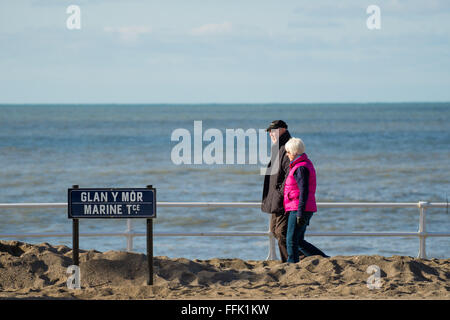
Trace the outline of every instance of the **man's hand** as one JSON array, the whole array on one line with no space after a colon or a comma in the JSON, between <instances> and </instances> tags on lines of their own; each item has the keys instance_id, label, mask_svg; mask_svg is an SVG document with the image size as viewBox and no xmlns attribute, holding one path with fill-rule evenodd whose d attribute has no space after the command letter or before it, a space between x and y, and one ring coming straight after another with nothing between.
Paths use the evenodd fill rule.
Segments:
<instances>
[{"instance_id":1,"label":"man's hand","mask_svg":"<svg viewBox=\"0 0 450 320\"><path fill-rule=\"evenodd\" d=\"M302 216L299 217L299 216L296 217L297 221L296 222L298 227L300 227L306 225L306 219Z\"/></svg>"}]
</instances>

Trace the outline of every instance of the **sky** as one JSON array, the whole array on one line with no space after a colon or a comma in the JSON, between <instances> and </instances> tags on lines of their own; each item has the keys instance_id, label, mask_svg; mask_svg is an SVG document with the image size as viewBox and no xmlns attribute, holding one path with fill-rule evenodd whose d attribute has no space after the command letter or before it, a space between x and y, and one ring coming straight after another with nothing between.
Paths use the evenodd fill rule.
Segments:
<instances>
[{"instance_id":1,"label":"sky","mask_svg":"<svg viewBox=\"0 0 450 320\"><path fill-rule=\"evenodd\" d=\"M450 101L450 0L341 0L282 0L221 0L158 1L118 0L0 0L0 103L282 103ZM66 28L71 15L65 11L71 4L80 7L80 29ZM369 29L366 22L373 14L366 11L371 4L380 8L380 29Z\"/></svg>"}]
</instances>

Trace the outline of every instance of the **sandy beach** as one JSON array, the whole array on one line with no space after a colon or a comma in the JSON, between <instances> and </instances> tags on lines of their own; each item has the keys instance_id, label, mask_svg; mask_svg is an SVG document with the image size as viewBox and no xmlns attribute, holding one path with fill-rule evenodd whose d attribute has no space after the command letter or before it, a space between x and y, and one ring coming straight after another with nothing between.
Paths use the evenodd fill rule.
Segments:
<instances>
[{"instance_id":1,"label":"sandy beach","mask_svg":"<svg viewBox=\"0 0 450 320\"><path fill-rule=\"evenodd\" d=\"M67 289L67 267L72 264L72 249L66 246L44 243L36 245L15 241L0 241L0 299L32 299L36 298L83 299L446 299L450 299L450 259L420 259L404 256L336 256L329 258L314 256L308 257L295 264L282 263L278 261L261 261L234 259L190 260L183 258L154 257L154 286L146 285L148 270L145 254L116 251L99 252L92 250L81 250L80 255L81 289ZM367 280L372 274L367 273L367 268L372 265L379 266L381 275L379 288L368 289Z\"/></svg>"}]
</instances>

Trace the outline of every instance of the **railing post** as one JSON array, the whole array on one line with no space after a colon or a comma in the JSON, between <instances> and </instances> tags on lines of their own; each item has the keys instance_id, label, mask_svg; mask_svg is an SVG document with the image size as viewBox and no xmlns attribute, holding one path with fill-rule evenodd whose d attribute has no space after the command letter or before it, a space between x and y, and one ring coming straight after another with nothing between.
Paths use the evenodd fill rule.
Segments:
<instances>
[{"instance_id":1,"label":"railing post","mask_svg":"<svg viewBox=\"0 0 450 320\"><path fill-rule=\"evenodd\" d=\"M270 229L270 225L271 217L269 214L269 232L268 230L269 236L269 249L268 258L267 256L266 260L277 260L276 249L276 240L273 234Z\"/></svg>"},{"instance_id":2,"label":"railing post","mask_svg":"<svg viewBox=\"0 0 450 320\"><path fill-rule=\"evenodd\" d=\"M126 234L127 242L127 247L126 251L128 252L132 252L133 250L133 243L132 226L132 219L127 219L127 227L126 231L127 235Z\"/></svg>"},{"instance_id":3,"label":"railing post","mask_svg":"<svg viewBox=\"0 0 450 320\"><path fill-rule=\"evenodd\" d=\"M420 241L419 245L419 249L418 258L425 259L426 259L426 207L428 203L428 202L423 201L419 201L418 205L420 214L419 223L419 228L418 233Z\"/></svg>"},{"instance_id":4,"label":"railing post","mask_svg":"<svg viewBox=\"0 0 450 320\"><path fill-rule=\"evenodd\" d=\"M266 260L276 260L278 259L276 253L276 248L275 250L276 244L276 240L272 233L272 232L269 231L269 254Z\"/></svg>"},{"instance_id":5,"label":"railing post","mask_svg":"<svg viewBox=\"0 0 450 320\"><path fill-rule=\"evenodd\" d=\"M72 229L73 227L72 234L72 244L73 242L72 255L73 265L79 266L79 219L72 219ZM77 185L73 185L72 187L73 189L77 189L80 187Z\"/></svg>"}]
</instances>

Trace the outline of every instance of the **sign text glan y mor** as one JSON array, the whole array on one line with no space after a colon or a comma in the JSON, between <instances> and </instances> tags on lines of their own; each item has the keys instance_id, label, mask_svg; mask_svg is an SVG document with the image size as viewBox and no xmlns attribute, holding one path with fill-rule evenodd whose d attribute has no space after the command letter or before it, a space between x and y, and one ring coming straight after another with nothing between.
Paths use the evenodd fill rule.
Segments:
<instances>
[{"instance_id":1,"label":"sign text glan y mor","mask_svg":"<svg viewBox=\"0 0 450 320\"><path fill-rule=\"evenodd\" d=\"M73 220L73 264L79 266L79 219L90 218L88 219L103 218L111 219L120 218L145 218L147 221L147 252L149 275L148 284L153 285L153 218L156 218L156 190L150 185L145 188L79 188L76 184L72 188L68 189L68 218Z\"/></svg>"}]
</instances>

